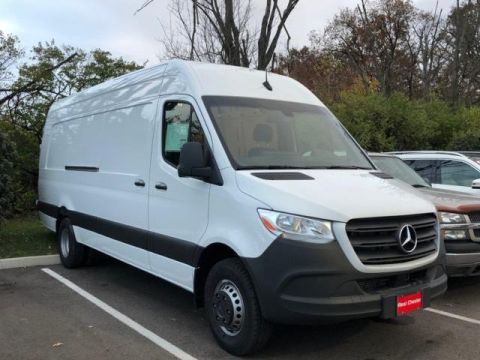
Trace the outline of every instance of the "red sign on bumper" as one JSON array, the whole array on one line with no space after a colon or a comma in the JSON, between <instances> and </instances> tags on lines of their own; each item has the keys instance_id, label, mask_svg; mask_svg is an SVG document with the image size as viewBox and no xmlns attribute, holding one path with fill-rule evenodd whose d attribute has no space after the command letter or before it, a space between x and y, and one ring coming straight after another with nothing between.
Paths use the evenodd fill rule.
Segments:
<instances>
[{"instance_id":1,"label":"red sign on bumper","mask_svg":"<svg viewBox=\"0 0 480 360\"><path fill-rule=\"evenodd\" d=\"M423 293L419 292L417 293L408 295L400 296L397 297L397 315L402 315L407 314L413 312L422 308L422 294Z\"/></svg>"}]
</instances>

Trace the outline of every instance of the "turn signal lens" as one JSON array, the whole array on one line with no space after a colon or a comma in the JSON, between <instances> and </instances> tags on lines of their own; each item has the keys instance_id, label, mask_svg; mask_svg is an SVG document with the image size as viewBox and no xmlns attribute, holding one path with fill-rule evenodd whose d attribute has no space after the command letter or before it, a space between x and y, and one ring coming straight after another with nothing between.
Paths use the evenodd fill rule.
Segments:
<instances>
[{"instance_id":1,"label":"turn signal lens","mask_svg":"<svg viewBox=\"0 0 480 360\"><path fill-rule=\"evenodd\" d=\"M267 230L278 236L283 234L290 239L297 239L306 241L327 242L334 240L334 237L332 229L332 223L329 221L308 218L291 214L283 213L262 209L258 209L258 213L263 224Z\"/></svg>"}]
</instances>

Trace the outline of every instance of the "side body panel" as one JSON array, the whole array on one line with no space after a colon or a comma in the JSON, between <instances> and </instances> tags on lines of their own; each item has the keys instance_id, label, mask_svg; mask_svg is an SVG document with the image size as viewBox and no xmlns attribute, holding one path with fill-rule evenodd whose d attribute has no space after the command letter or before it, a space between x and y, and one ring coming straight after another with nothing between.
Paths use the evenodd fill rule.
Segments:
<instances>
[{"instance_id":1,"label":"side body panel","mask_svg":"<svg viewBox=\"0 0 480 360\"><path fill-rule=\"evenodd\" d=\"M148 269L147 238L143 235L132 240L131 244L115 240L105 234L120 232L129 227L139 229L148 229L147 205L148 195L147 188L134 185L138 181L147 181L156 107L155 98L135 102L105 111L67 119L56 123L49 129L44 146L45 156L44 167L40 169L39 192L41 201L65 208L74 213L74 224L83 224L83 226L75 226L75 233L78 241L143 269Z\"/></svg>"}]
</instances>

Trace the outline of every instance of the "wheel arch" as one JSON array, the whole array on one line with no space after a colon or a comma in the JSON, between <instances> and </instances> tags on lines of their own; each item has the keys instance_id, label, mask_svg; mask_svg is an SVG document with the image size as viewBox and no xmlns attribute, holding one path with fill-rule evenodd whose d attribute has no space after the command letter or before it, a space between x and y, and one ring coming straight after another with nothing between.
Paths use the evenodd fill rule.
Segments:
<instances>
[{"instance_id":1,"label":"wheel arch","mask_svg":"<svg viewBox=\"0 0 480 360\"><path fill-rule=\"evenodd\" d=\"M62 220L68 217L68 211L66 207L64 206L62 206L58 208L58 210L56 220L56 232L58 232L59 227Z\"/></svg>"},{"instance_id":2,"label":"wheel arch","mask_svg":"<svg viewBox=\"0 0 480 360\"><path fill-rule=\"evenodd\" d=\"M240 258L238 254L229 246L221 243L213 243L204 248L199 255L194 275L194 299L196 307L203 307L204 303L204 288L206 279L213 266L220 261L229 258Z\"/></svg>"}]
</instances>

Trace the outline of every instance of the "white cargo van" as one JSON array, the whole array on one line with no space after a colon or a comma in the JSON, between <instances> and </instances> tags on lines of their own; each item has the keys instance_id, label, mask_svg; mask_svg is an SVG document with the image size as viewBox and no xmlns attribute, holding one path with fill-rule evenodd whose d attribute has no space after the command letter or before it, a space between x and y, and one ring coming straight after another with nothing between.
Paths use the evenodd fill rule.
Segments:
<instances>
[{"instance_id":1,"label":"white cargo van","mask_svg":"<svg viewBox=\"0 0 480 360\"><path fill-rule=\"evenodd\" d=\"M439 240L437 218L434 206L409 191L409 187L376 170L363 151L324 105L301 84L287 77L263 72L229 66L179 61L170 61L152 68L137 71L94 87L55 103L49 112L41 147L38 206L44 225L57 232L61 259L65 266L72 268L82 265L90 247L171 282L193 293L199 306L204 306L215 338L224 349L237 356L260 350L267 340L272 323L314 323L364 317L391 318L428 306L431 299L446 291L442 244Z\"/></svg>"}]
</instances>

